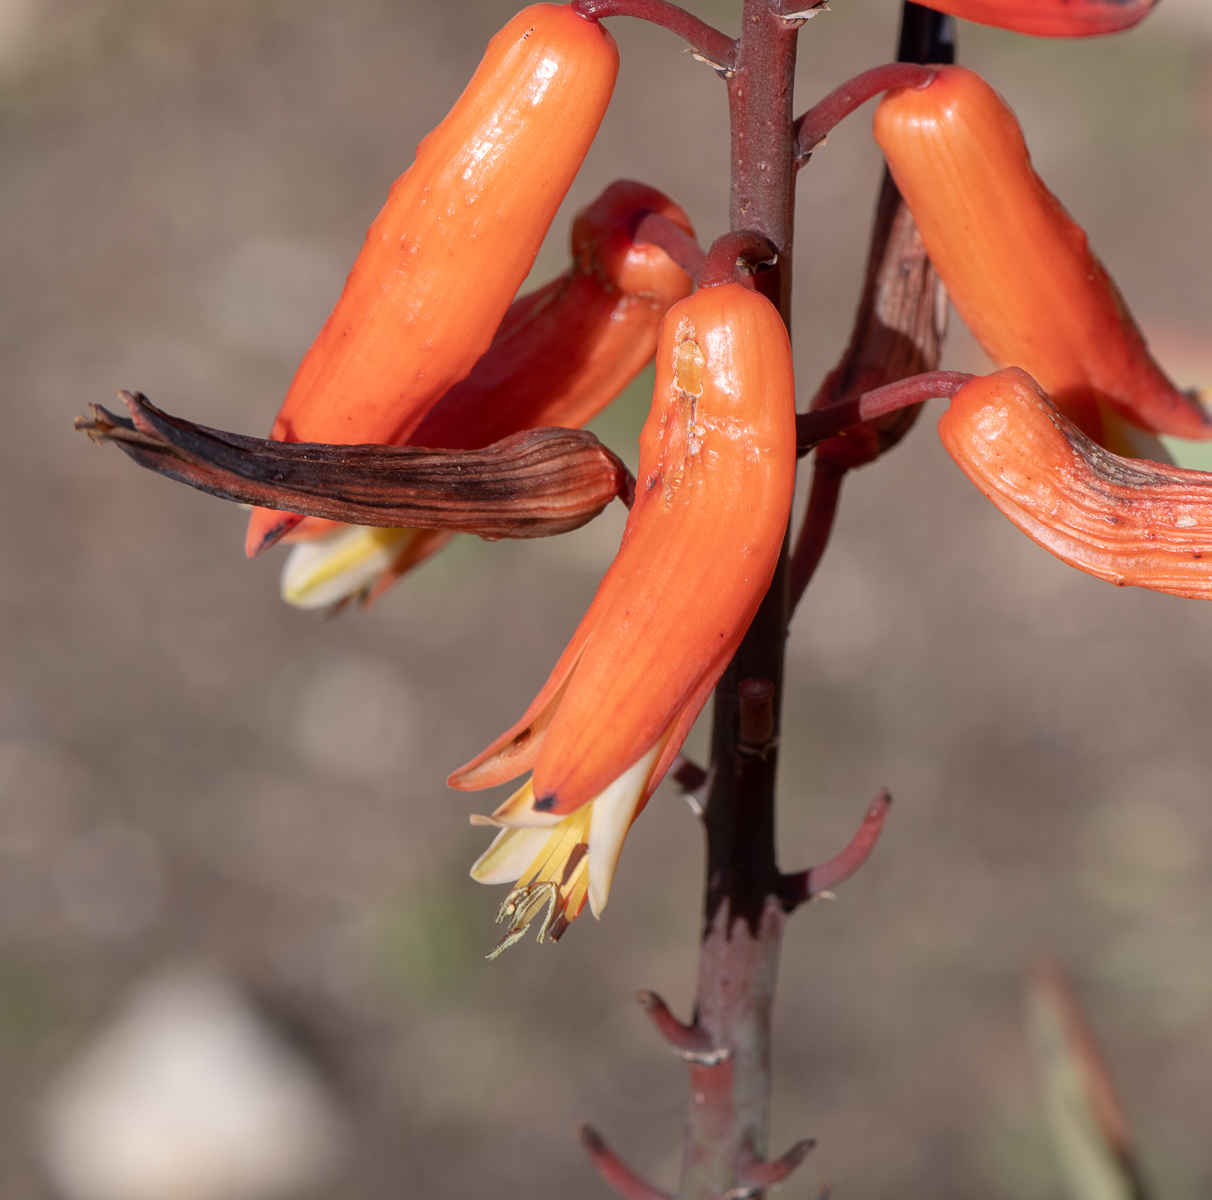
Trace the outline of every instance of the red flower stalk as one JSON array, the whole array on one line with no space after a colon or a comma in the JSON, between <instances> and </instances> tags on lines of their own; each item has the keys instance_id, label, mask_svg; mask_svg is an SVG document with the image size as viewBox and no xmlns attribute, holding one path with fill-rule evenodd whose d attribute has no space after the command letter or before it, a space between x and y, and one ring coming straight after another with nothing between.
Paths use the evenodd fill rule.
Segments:
<instances>
[{"instance_id":1,"label":"red flower stalk","mask_svg":"<svg viewBox=\"0 0 1212 1200\"><path fill-rule=\"evenodd\" d=\"M1151 12L1158 0L927 0L927 7L975 22L1042 37L1067 38L1110 34L1131 28Z\"/></svg>"},{"instance_id":2,"label":"red flower stalk","mask_svg":"<svg viewBox=\"0 0 1212 1200\"><path fill-rule=\"evenodd\" d=\"M773 575L791 506L795 461L794 388L790 344L778 312L765 298L734 281L705 288L671 308L661 328L653 406L641 436L637 495L616 557L584 618L542 690L518 723L448 780L454 787L473 789L496 785L533 769L532 778L488 819L503 831L472 871L482 882L520 881L501 912L512 919L507 941L514 940L547 903L547 926L576 918L587 898L597 914L605 905L615 864L628 828L661 779L743 636Z\"/></svg>"},{"instance_id":3,"label":"red flower stalk","mask_svg":"<svg viewBox=\"0 0 1212 1200\"><path fill-rule=\"evenodd\" d=\"M478 449L524 429L553 425L576 428L590 420L617 397L654 355L661 320L672 304L690 293L691 280L660 247L633 240L633 228L645 213L657 213L692 237L695 230L683 210L657 190L625 179L611 184L598 199L577 215L572 228L572 266L555 280L513 302L488 350L465 379L454 385L425 417L409 439L410 444L455 449ZM328 535L324 542L295 548L283 569L283 598L301 607L322 608L363 593L371 603L408 571L446 544L453 535L443 531L367 529L307 517L286 538L302 541Z\"/></svg>"},{"instance_id":4,"label":"red flower stalk","mask_svg":"<svg viewBox=\"0 0 1212 1200\"><path fill-rule=\"evenodd\" d=\"M1188 438L1212 438L1212 424L1196 400L1179 390L1150 357L1145 341L1107 271L1089 249L1086 236L1033 171L1021 132L1012 111L978 75L962 68L944 65L930 84L888 94L875 114L875 134L898 186L914 216L930 256L963 320L999 364L1020 366L1038 380L1059 408L1090 436L1102 440L1101 404L1143 429Z\"/></svg>"},{"instance_id":5,"label":"red flower stalk","mask_svg":"<svg viewBox=\"0 0 1212 1200\"><path fill-rule=\"evenodd\" d=\"M521 11L493 38L477 71L450 113L419 145L415 162L393 185L386 204L371 226L336 307L301 363L271 432L274 440L344 443L403 443L438 399L467 374L488 347L517 290L531 268L543 238L597 130L612 93L618 67L617 45L599 23L578 17L568 5L537 4ZM259 509L252 515L245 549L253 555L299 521L299 516Z\"/></svg>"}]
</instances>

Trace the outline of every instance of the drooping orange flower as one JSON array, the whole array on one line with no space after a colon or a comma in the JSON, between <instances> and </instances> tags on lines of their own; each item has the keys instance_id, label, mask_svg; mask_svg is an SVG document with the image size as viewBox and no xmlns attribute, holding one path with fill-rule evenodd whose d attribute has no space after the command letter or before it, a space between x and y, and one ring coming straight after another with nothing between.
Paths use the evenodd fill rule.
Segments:
<instances>
[{"instance_id":1,"label":"drooping orange flower","mask_svg":"<svg viewBox=\"0 0 1212 1200\"><path fill-rule=\"evenodd\" d=\"M971 70L944 65L929 85L890 92L875 112L875 134L898 186L914 216L927 249L961 317L998 364L1020 366L1036 379L1060 409L1095 440L1101 440L1103 406L1142 429L1196 439L1212 438L1212 423L1194 398L1177 389L1151 357L1143 337L1109 275L1088 247L1087 237L1033 171L1025 142L1013 113L990 86Z\"/></svg>"},{"instance_id":2,"label":"drooping orange flower","mask_svg":"<svg viewBox=\"0 0 1212 1200\"><path fill-rule=\"evenodd\" d=\"M1067 38L1110 34L1131 28L1151 12L1158 0L924 0L927 7L975 22L1042 37Z\"/></svg>"},{"instance_id":3,"label":"drooping orange flower","mask_svg":"<svg viewBox=\"0 0 1212 1200\"><path fill-rule=\"evenodd\" d=\"M633 226L648 211L664 217L693 237L694 229L684 211L660 192L641 183L623 180L613 183L573 221L571 267L548 284L514 301L490 346L466 378L452 386L407 439L411 444L456 449L477 449L524 429L550 425L579 428L612 402L653 357L660 322L671 305L688 294L692 285L686 273L659 247L633 240ZM306 518L286 538L307 543L294 548L283 569L282 597L301 608L325 608L357 594L373 600L415 566L442 547L454 535L436 530L371 529Z\"/></svg>"},{"instance_id":4,"label":"drooping orange flower","mask_svg":"<svg viewBox=\"0 0 1212 1200\"><path fill-rule=\"evenodd\" d=\"M1062 415L1034 379L1021 369L1009 368L967 384L957 392L937 425L944 447L979 489L1023 532L1066 563L1105 580L1191 598L1212 598L1212 473L1114 455L1081 433Z\"/></svg>"},{"instance_id":5,"label":"drooping orange flower","mask_svg":"<svg viewBox=\"0 0 1212 1200\"><path fill-rule=\"evenodd\" d=\"M660 781L752 619L773 575L790 510L795 468L794 387L790 343L778 312L763 296L731 282L703 289L671 308L660 330L653 408L641 435L637 494L619 550L584 618L542 690L518 723L448 780L454 787L473 789L492 786L533 770L532 778L485 822L502 830L472 871L483 882L520 881L502 911L512 919L508 942L548 904L546 926L575 919L586 901L600 914L627 829Z\"/></svg>"},{"instance_id":6,"label":"drooping orange flower","mask_svg":"<svg viewBox=\"0 0 1212 1200\"><path fill-rule=\"evenodd\" d=\"M393 184L384 208L372 224L339 301L299 367L270 435L279 440L339 443L403 443L441 396L468 372L487 349L516 292L530 270L544 236L595 135L610 98L619 67L614 39L597 21L580 18L568 5L536 4L520 12L494 38L468 86L445 119L420 143L414 164ZM256 509L250 521L246 549L252 556L300 520L297 515Z\"/></svg>"}]
</instances>

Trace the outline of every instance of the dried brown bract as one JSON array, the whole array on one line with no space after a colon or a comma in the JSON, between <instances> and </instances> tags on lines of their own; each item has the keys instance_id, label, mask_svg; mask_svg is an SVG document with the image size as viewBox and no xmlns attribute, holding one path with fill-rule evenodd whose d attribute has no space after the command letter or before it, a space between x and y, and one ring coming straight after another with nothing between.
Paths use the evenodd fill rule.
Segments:
<instances>
[{"instance_id":1,"label":"dried brown bract","mask_svg":"<svg viewBox=\"0 0 1212 1200\"><path fill-rule=\"evenodd\" d=\"M587 431L547 427L515 434L481 450L444 450L405 446L287 443L217 431L163 413L138 393L120 392L132 419L121 418L96 405L91 419L77 418L76 426L98 442L113 442L140 465L225 499L363 525L453 530L492 539L545 537L576 529L596 516L616 495L629 504L635 483L623 463Z\"/></svg>"}]
</instances>

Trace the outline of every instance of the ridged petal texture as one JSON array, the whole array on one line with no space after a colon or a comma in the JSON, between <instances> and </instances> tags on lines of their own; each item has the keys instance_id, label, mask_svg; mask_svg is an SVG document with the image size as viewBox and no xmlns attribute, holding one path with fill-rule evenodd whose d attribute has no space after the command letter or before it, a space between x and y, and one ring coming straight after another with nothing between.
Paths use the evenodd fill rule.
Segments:
<instances>
[{"instance_id":1,"label":"ridged petal texture","mask_svg":"<svg viewBox=\"0 0 1212 1200\"><path fill-rule=\"evenodd\" d=\"M938 426L940 438L951 456L983 493L1024 533L1062 560L1083 571L1122 586L1131 585L1191 598L1212 598L1212 474L1118 456L1097 445L1066 420L1032 378L1018 368L1010 368L968 384L956 394Z\"/></svg>"}]
</instances>

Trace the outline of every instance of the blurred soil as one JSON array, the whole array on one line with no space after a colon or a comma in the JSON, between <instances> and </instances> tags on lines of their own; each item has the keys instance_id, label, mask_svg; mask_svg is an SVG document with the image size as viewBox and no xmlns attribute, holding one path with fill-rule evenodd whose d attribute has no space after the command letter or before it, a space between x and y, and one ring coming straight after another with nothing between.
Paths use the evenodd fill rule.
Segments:
<instances>
[{"instance_id":1,"label":"blurred soil","mask_svg":"<svg viewBox=\"0 0 1212 1200\"><path fill-rule=\"evenodd\" d=\"M651 986L686 1013L693 984L702 845L691 814L671 790L661 792L632 834L604 920L582 919L557 948L527 944L488 964L497 895L466 878L485 837L466 821L494 801L445 791L443 777L515 718L546 675L610 559L623 521L619 511L564 539L530 544L459 542L371 611L320 622L278 602L279 554L245 562L240 511L150 475L71 431L71 417L131 386L173 412L240 432L264 432L392 180L459 91L512 3L355 0L1 0L0 12L0 306L3 521L0 552L0 1196L48 1198L35 1153L38 1106L50 1081L143 973L167 961L203 960L231 972L317 1057L356 1126L355 1155L335 1199L605 1196L574 1140L577 1122L591 1120L648 1176L675 1182L686 1073L657 1041L631 997ZM885 840L863 874L791 926L776 1017L775 1150L805 1134L821 1145L783 1195L809 1198L827 1177L841 1198L1059 1200L1018 1021L1026 968L1043 951L1071 969L1109 1051L1161 1197L1179 1200L1212 1195L1212 606L1108 586L1064 568L1003 521L942 453L928 414L903 448L848 483L835 542L795 622L783 768L782 856L795 867L834 853L882 784L897 798ZM1181 383L1212 382L1212 25L1205 0L1165 0L1152 27L1090 44L1044 43L963 25L959 57L991 78L1020 114L1040 172L1081 222ZM569 215L619 175L659 185L687 206L706 240L726 221L727 121L719 82L665 33L616 20L624 67L614 104L535 271L561 270ZM795 334L802 401L842 347L855 299L880 164L864 111L835 134L800 178ZM841 0L801 36L802 103L892 52L897 12L890 0ZM637 386L600 423L601 435L630 457L647 403ZM980 368L980 353L956 327L946 365ZM692 3L693 9L735 28L734 4Z\"/></svg>"}]
</instances>

